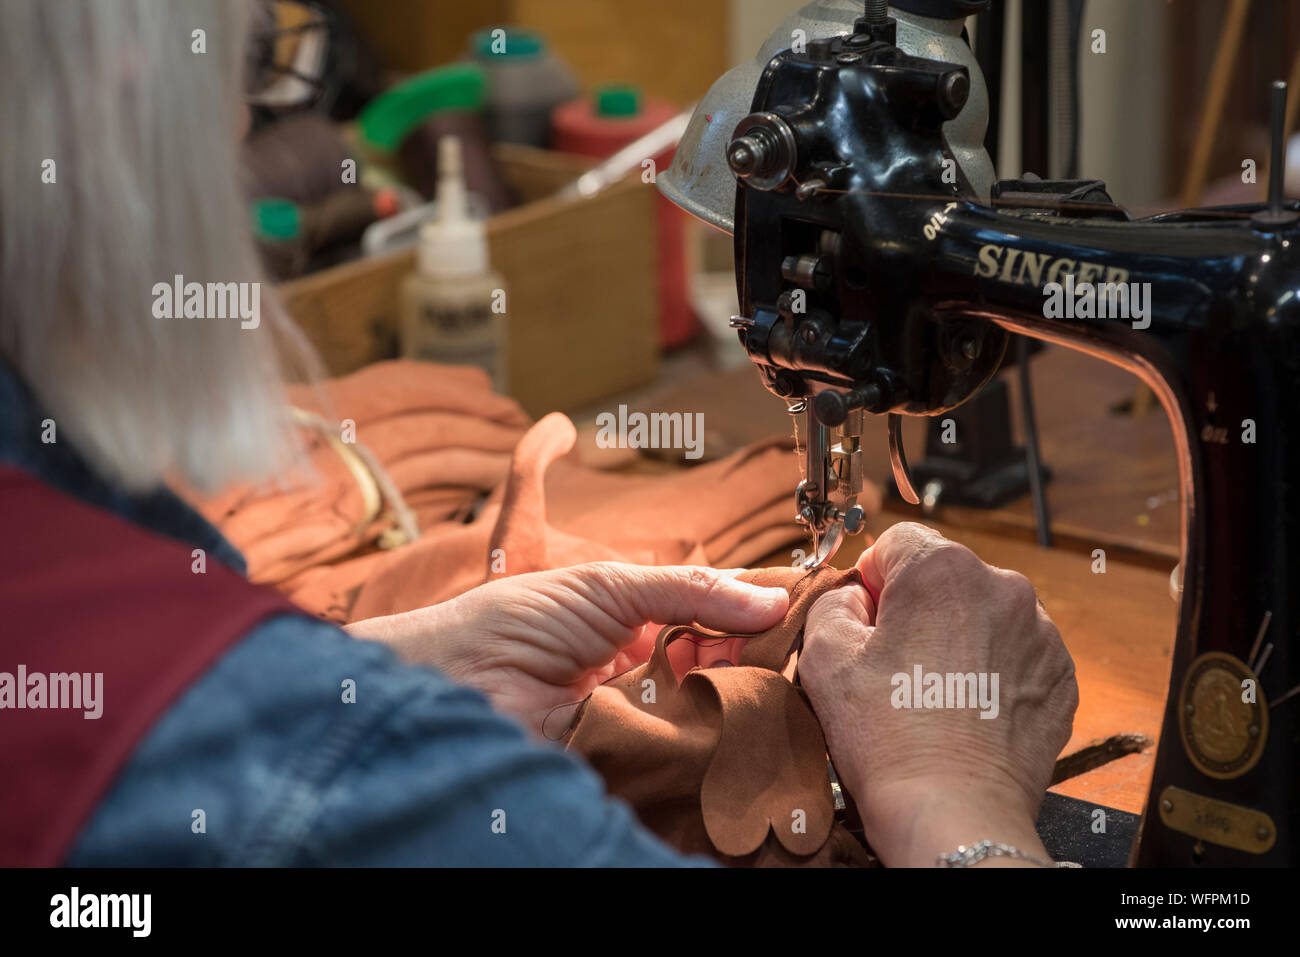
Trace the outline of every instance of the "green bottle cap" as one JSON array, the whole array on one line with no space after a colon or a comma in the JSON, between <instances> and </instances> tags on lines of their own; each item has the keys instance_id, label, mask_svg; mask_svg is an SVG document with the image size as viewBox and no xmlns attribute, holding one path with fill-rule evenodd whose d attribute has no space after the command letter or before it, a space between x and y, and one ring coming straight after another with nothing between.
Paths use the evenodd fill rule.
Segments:
<instances>
[{"instance_id":1,"label":"green bottle cap","mask_svg":"<svg viewBox=\"0 0 1300 957\"><path fill-rule=\"evenodd\" d=\"M298 238L301 226L300 212L297 204L287 199L275 198L261 198L252 203L252 215L255 233L264 240L275 242L291 241Z\"/></svg>"},{"instance_id":2,"label":"green bottle cap","mask_svg":"<svg viewBox=\"0 0 1300 957\"><path fill-rule=\"evenodd\" d=\"M541 35L535 31L516 27L498 27L479 31L473 38L471 48L478 57L489 60L534 58L545 52L546 44Z\"/></svg>"},{"instance_id":3,"label":"green bottle cap","mask_svg":"<svg viewBox=\"0 0 1300 957\"><path fill-rule=\"evenodd\" d=\"M598 116L605 118L632 118L641 114L641 91L634 85L607 85L598 88L595 92L596 111Z\"/></svg>"},{"instance_id":4,"label":"green bottle cap","mask_svg":"<svg viewBox=\"0 0 1300 957\"><path fill-rule=\"evenodd\" d=\"M446 111L480 111L485 103L486 78L482 67L472 63L458 63L422 73L393 87L369 103L362 111L358 119L361 134L368 145L382 152L391 153L399 147L406 136L433 114Z\"/></svg>"}]
</instances>

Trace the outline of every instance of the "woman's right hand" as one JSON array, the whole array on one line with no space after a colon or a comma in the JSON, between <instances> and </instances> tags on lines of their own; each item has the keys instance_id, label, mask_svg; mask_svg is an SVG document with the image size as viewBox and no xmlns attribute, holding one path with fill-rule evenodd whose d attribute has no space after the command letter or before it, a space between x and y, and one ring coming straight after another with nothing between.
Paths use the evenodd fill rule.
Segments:
<instances>
[{"instance_id":1,"label":"woman's right hand","mask_svg":"<svg viewBox=\"0 0 1300 957\"><path fill-rule=\"evenodd\" d=\"M888 866L932 866L939 855L982 840L1010 844L1035 857L1047 858L1033 826L1057 756L1068 741L1078 700L1073 663L1058 633L1023 575L986 565L974 553L922 525L904 523L890 527L860 559L857 566L879 602L878 610L863 588L842 588L821 597L808 616L798 674L823 725L839 776L856 799L872 847ZM959 708L939 690L946 707L904 707L927 702L911 687L918 665L922 674L983 674L987 699ZM1015 866L1018 861L1000 856L980 866Z\"/></svg>"}]
</instances>

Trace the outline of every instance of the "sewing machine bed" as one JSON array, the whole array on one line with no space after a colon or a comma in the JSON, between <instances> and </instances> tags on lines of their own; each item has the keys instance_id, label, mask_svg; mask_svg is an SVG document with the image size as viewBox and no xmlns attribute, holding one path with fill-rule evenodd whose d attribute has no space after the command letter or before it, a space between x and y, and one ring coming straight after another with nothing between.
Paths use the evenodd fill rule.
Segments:
<instances>
[{"instance_id":1,"label":"sewing machine bed","mask_svg":"<svg viewBox=\"0 0 1300 957\"><path fill-rule=\"evenodd\" d=\"M1096 804L1049 792L1040 811L1037 829L1044 846L1054 860L1075 862L1086 868L1126 867L1140 822L1140 815L1106 807L1106 830L1099 834L1094 830Z\"/></svg>"}]
</instances>

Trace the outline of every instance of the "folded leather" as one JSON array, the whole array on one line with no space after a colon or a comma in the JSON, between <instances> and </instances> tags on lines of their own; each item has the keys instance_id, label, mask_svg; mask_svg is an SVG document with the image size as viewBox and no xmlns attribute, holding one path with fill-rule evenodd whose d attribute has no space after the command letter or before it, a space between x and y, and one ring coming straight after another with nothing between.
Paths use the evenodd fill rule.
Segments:
<instances>
[{"instance_id":1,"label":"folded leather","mask_svg":"<svg viewBox=\"0 0 1300 957\"><path fill-rule=\"evenodd\" d=\"M448 600L479 584L503 577L603 560L653 564L745 565L802 540L804 534L792 519L788 491L797 481L797 461L788 440L762 443L722 460L668 475L608 474L580 464L571 453L578 434L569 418L556 412L541 419L519 440L504 481L490 494L470 524L445 523L424 530L419 541L382 555L358 578L348 566L317 570L295 583L294 598L312 608L339 607L348 621L395 613Z\"/></svg>"},{"instance_id":2,"label":"folded leather","mask_svg":"<svg viewBox=\"0 0 1300 957\"><path fill-rule=\"evenodd\" d=\"M798 481L798 462L789 438L760 442L722 460L667 474L612 473L584 465L572 451L578 434L566 416L552 413L533 425L514 401L494 394L481 370L408 361L382 362L317 387L297 387L290 396L295 405L329 422L353 422L356 440L370 451L419 523L418 540L381 551L394 522L387 502L376 517L347 462L319 433L306 433L310 468L271 488L242 486L197 504L244 555L252 581L273 584L306 610L338 622L396 613L444 601L493 578L599 560L734 567L748 565L804 539L791 515L790 490ZM879 507L878 492L868 487L862 501L869 512Z\"/></svg>"},{"instance_id":3,"label":"folded leather","mask_svg":"<svg viewBox=\"0 0 1300 957\"><path fill-rule=\"evenodd\" d=\"M314 386L297 386L290 390L290 402L330 423L351 423L355 439L373 454L425 528L464 517L481 498L506 481L514 449L531 424L515 401L493 394L487 375L478 369L399 360L371 365L351 375ZM251 580L274 585L296 598L293 582L299 574L376 548L382 534L393 525L387 511L373 519L356 477L335 448L318 432L303 430L306 466L273 486L238 485L197 504L200 509L244 555Z\"/></svg>"},{"instance_id":4,"label":"folded leather","mask_svg":"<svg viewBox=\"0 0 1300 957\"><path fill-rule=\"evenodd\" d=\"M789 612L778 626L746 639L738 666L690 670L679 681L668 660L668 646L678 640L716 641L731 637L684 625L664 627L646 664L619 675L597 688L582 706L568 737L567 747L583 756L602 776L610 793L628 801L648 828L685 853L707 853L735 866L831 865L868 866L872 859L859 842L835 819L824 735L803 691L791 682L807 615L816 599L830 589L863 584L856 570L819 569L805 575L795 570L775 568L741 573L740 578L767 587L784 587L791 595Z\"/></svg>"}]
</instances>

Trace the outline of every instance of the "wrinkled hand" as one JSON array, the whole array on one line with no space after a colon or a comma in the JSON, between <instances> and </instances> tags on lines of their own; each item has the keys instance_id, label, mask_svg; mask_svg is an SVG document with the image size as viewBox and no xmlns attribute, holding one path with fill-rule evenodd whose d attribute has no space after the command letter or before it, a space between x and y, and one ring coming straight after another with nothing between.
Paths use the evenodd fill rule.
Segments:
<instances>
[{"instance_id":1,"label":"wrinkled hand","mask_svg":"<svg viewBox=\"0 0 1300 957\"><path fill-rule=\"evenodd\" d=\"M712 630L740 633L760 631L780 622L788 607L788 594L782 589L761 588L735 580L733 573L693 566L646 567L612 562L599 562L501 579L484 584L448 602L404 614L355 623L346 629L356 637L386 642L406 661L435 667L454 680L483 691L498 709L514 715L539 734L547 714L558 706L581 701L601 682L646 661L660 623L696 624ZM735 648L681 641L669 646L678 673L697 665L708 667L722 659L737 660Z\"/></svg>"},{"instance_id":2,"label":"wrinkled hand","mask_svg":"<svg viewBox=\"0 0 1300 957\"><path fill-rule=\"evenodd\" d=\"M889 528L857 563L880 606L862 588L843 588L822 597L810 612L798 672L825 730L835 766L857 801L872 845L887 865L932 865L937 855L984 839L1008 843L1036 856L1046 857L1033 825L1058 754L1068 741L1078 700L1073 661L1025 576L986 565L970 550L921 525L906 523ZM896 675L912 678L917 664L923 672L998 675L997 715L982 719L980 707L903 708L904 683ZM996 858L981 867L1014 862Z\"/></svg>"}]
</instances>

